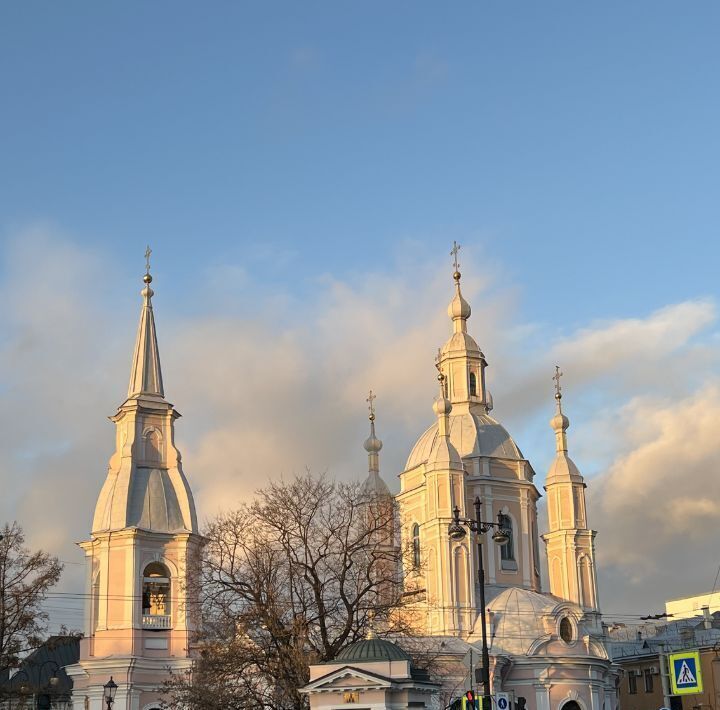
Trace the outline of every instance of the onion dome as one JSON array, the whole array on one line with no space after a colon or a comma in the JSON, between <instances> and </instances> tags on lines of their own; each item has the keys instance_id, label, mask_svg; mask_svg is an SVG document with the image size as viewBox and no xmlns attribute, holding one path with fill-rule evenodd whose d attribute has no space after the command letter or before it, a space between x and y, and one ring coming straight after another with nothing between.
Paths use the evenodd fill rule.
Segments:
<instances>
[{"instance_id":1,"label":"onion dome","mask_svg":"<svg viewBox=\"0 0 720 710\"><path fill-rule=\"evenodd\" d=\"M375 415L371 414L369 418L371 425L371 432L369 437L365 441L363 445L365 450L370 454L373 453L378 454L382 448L383 442L376 436L374 423Z\"/></svg>"},{"instance_id":2,"label":"onion dome","mask_svg":"<svg viewBox=\"0 0 720 710\"><path fill-rule=\"evenodd\" d=\"M467 332L467 320L471 314L471 308L469 304L464 298L461 292L460 283L461 273L456 270L453 275L455 282L456 292L454 297L448 307L448 316L452 319L454 326L454 332Z\"/></svg>"}]
</instances>

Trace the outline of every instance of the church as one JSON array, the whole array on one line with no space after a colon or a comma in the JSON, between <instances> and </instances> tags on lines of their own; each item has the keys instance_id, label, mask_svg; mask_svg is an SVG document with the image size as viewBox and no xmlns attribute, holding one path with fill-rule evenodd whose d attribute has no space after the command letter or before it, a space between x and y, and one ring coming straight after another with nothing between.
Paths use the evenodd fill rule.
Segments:
<instances>
[{"instance_id":1,"label":"church","mask_svg":"<svg viewBox=\"0 0 720 710\"><path fill-rule=\"evenodd\" d=\"M467 657L481 658L482 624L486 627L489 650L488 670L491 692L529 710L617 710L617 674L604 645L596 578L594 532L586 520L584 479L568 454L567 432L569 421L562 408L559 370L556 374L556 413L551 421L557 453L545 479L549 528L540 541L537 506L540 494L534 482L535 471L505 428L490 415L493 407L487 384L487 359L467 329L472 309L462 295L456 246L453 297L448 309L452 332L436 359L440 391L433 405L434 420L413 447L402 472L397 496L403 545L412 551L409 589L410 612L421 637L439 650L438 662L461 669ZM89 538L80 544L86 559L85 631L78 662L65 670L74 682L74 707L102 710L112 692L114 710L160 710L162 682L172 673L184 673L192 667L190 644L197 604L187 570L202 546L193 499L174 440L174 425L180 414L165 397L152 304L151 276L148 264L127 396L112 418L116 428L115 449L97 502ZM438 707L439 685L414 666L401 644L372 638L346 648L331 666L311 666L311 683L304 688L312 708L339 708L364 703L372 707ZM371 469L364 489L379 495L391 495L380 475L379 454L382 447L371 410L371 435L365 443ZM472 518L476 509L484 521L496 521L502 545L486 533L477 546L473 535L449 535L452 525ZM458 696L466 689L465 673L458 673L451 692ZM541 590L541 568L549 569L549 593ZM478 574L481 559L486 583L481 589ZM482 613L481 592L485 591L486 613Z\"/></svg>"},{"instance_id":2,"label":"church","mask_svg":"<svg viewBox=\"0 0 720 710\"><path fill-rule=\"evenodd\" d=\"M312 683L306 688L313 709L343 707L343 697L378 708L410 706L376 700L408 688L425 698L416 707L441 707L470 689L481 695L482 626L485 621L489 658L488 677L494 706L503 697L508 707L532 710L616 710L619 671L611 662L604 640L597 588L594 531L587 526L584 478L568 454L567 430L570 423L562 408L561 373L556 369L556 412L550 422L554 435L556 455L545 479L549 529L541 537L538 527L538 501L541 495L534 482L535 471L507 430L490 415L494 404L487 385L487 359L467 328L472 309L461 293L461 277L455 244L454 295L448 307L452 333L435 360L441 389L433 405L435 420L413 446L402 473L397 497L403 548L410 550L410 612L426 648L436 648L435 666L446 666L444 697L422 685L422 677L413 684L411 671L403 666L400 675L369 673L398 654L390 648L376 649L370 658L352 650L343 655L355 659L352 665L311 668ZM364 445L370 456L370 471L365 488L381 493L389 491L379 474L378 453L383 445L375 434L374 416L371 436ZM449 534L458 521L477 520L476 511L482 521L493 522L476 546L474 536ZM549 593L541 589L541 568L549 569ZM502 530L501 545L493 540L492 530ZM486 612L483 619L481 593L485 594ZM482 569L485 583L481 590L478 569Z\"/></svg>"}]
</instances>

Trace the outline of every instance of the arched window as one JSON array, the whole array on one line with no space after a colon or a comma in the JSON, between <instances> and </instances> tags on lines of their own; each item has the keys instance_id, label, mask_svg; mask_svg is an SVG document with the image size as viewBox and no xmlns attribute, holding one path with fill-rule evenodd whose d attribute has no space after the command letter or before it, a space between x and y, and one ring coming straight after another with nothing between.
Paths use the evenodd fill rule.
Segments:
<instances>
[{"instance_id":1,"label":"arched window","mask_svg":"<svg viewBox=\"0 0 720 710\"><path fill-rule=\"evenodd\" d=\"M477 396L477 381L475 372L470 372L469 377L469 390L470 396Z\"/></svg>"},{"instance_id":2,"label":"arched window","mask_svg":"<svg viewBox=\"0 0 720 710\"><path fill-rule=\"evenodd\" d=\"M564 642L569 644L573 642L574 638L574 631L572 623L568 617L564 617L560 620L559 629L559 636Z\"/></svg>"},{"instance_id":3,"label":"arched window","mask_svg":"<svg viewBox=\"0 0 720 710\"><path fill-rule=\"evenodd\" d=\"M414 569L419 569L421 561L420 558L420 528L418 523L415 523L412 527L412 560Z\"/></svg>"},{"instance_id":4,"label":"arched window","mask_svg":"<svg viewBox=\"0 0 720 710\"><path fill-rule=\"evenodd\" d=\"M508 536L508 542L502 545L500 549L501 553L501 561L508 562L515 562L514 547L514 534L512 520L508 515L501 515L501 521L502 527Z\"/></svg>"},{"instance_id":5,"label":"arched window","mask_svg":"<svg viewBox=\"0 0 720 710\"><path fill-rule=\"evenodd\" d=\"M144 437L145 459L147 462L158 463L162 460L161 437L159 432L155 429L151 429L146 432Z\"/></svg>"},{"instance_id":6,"label":"arched window","mask_svg":"<svg viewBox=\"0 0 720 710\"><path fill-rule=\"evenodd\" d=\"M158 629L170 628L170 576L166 568L162 564L154 562L148 565L145 569L143 575L142 603L143 628Z\"/></svg>"}]
</instances>

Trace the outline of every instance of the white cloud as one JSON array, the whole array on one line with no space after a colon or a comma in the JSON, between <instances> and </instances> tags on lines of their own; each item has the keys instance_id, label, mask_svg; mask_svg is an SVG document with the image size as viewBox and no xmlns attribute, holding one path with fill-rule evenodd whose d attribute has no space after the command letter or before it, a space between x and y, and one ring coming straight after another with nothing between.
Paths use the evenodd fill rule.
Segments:
<instances>
[{"instance_id":1,"label":"white cloud","mask_svg":"<svg viewBox=\"0 0 720 710\"><path fill-rule=\"evenodd\" d=\"M222 283L197 294L193 315L184 315L165 297L162 281L156 278L155 308L168 397L185 416L177 424L177 437L202 519L238 502L271 477L311 468L346 478L364 474L367 459L361 445L367 431L365 396L371 386L378 394L378 433L384 441L382 468L391 487L416 437L431 423L436 382L433 358L450 331L445 309L453 291L445 268L416 259L344 282L325 277L318 280L312 298L299 302L291 290L271 289L241 267L229 265L226 272L242 276L241 288L223 291L224 300L254 298L252 308L214 305ZM693 301L670 305L644 317L592 324L569 335L519 321L516 286L496 277L484 258L486 279L477 279L473 254L464 254L463 289L474 310L470 327L490 361L489 382L497 403L496 413L512 432L525 432L519 443L541 474L552 453L554 439L545 422L552 410L552 366L559 361L566 373L572 453L581 470L602 472L589 481L591 523L598 529L602 592L612 612L652 603L656 607L667 596L703 591L718 565L700 530L717 518L712 425L720 413L720 396L711 379L719 348L706 334L717 318L713 301ZM4 457L0 517L18 517L31 540L74 562L82 558L71 543L86 536L113 442L112 425L105 419L123 399L140 302L137 291L101 252L89 255L49 229L36 229L18 236L5 252L5 278L0 287L5 308L0 316L0 440ZM691 546L684 575L667 578L668 554L683 556L682 543ZM81 590L81 566L70 568L64 584Z\"/></svg>"}]
</instances>

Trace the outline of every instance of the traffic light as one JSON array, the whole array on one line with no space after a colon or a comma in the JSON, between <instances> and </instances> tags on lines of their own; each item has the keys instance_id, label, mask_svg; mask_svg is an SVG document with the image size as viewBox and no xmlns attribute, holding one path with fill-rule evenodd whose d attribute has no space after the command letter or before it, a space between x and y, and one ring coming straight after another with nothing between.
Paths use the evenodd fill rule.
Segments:
<instances>
[{"instance_id":1,"label":"traffic light","mask_svg":"<svg viewBox=\"0 0 720 710\"><path fill-rule=\"evenodd\" d=\"M462 710L479 710L479 700L476 696L473 690L469 690L464 693L462 700Z\"/></svg>"},{"instance_id":2,"label":"traffic light","mask_svg":"<svg viewBox=\"0 0 720 710\"><path fill-rule=\"evenodd\" d=\"M518 697L515 704L516 708L516 710L526 710L526 698L521 696L519 697Z\"/></svg>"}]
</instances>

